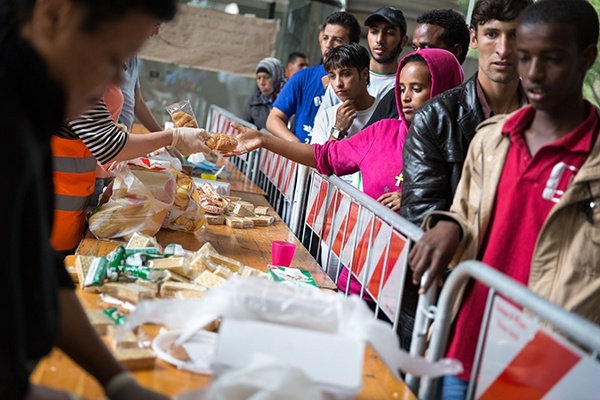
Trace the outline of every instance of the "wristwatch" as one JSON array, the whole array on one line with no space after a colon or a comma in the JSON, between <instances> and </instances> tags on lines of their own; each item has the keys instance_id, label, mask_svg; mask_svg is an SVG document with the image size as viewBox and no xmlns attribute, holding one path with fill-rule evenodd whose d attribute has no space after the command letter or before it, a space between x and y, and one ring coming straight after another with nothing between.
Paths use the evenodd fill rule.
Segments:
<instances>
[{"instance_id":1,"label":"wristwatch","mask_svg":"<svg viewBox=\"0 0 600 400\"><path fill-rule=\"evenodd\" d=\"M340 140L344 138L347 134L347 131L343 131L334 126L333 126L330 131L330 135L336 140Z\"/></svg>"}]
</instances>

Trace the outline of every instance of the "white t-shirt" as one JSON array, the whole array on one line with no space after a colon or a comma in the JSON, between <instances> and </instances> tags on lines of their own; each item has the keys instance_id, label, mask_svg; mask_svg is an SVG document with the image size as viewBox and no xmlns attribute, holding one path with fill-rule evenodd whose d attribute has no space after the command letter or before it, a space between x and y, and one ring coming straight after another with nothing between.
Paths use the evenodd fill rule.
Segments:
<instances>
[{"instance_id":1,"label":"white t-shirt","mask_svg":"<svg viewBox=\"0 0 600 400\"><path fill-rule=\"evenodd\" d=\"M370 95L380 100L390 89L395 87L396 78L394 74L384 75L370 71L370 83L367 89ZM340 103L339 99L331 85L328 85L319 108L315 117L315 124L321 113L335 105Z\"/></svg>"},{"instance_id":2,"label":"white t-shirt","mask_svg":"<svg viewBox=\"0 0 600 400\"><path fill-rule=\"evenodd\" d=\"M334 125L336 121L336 116L337 110L341 107L342 103L338 103L317 115L313 129L313 134L311 140L311 144L324 144L329 138L331 129ZM360 131L369 120L381 99L375 98L372 106L365 110L357 111L357 115L348 131L347 137L349 137Z\"/></svg>"},{"instance_id":3,"label":"white t-shirt","mask_svg":"<svg viewBox=\"0 0 600 400\"><path fill-rule=\"evenodd\" d=\"M343 103L339 103L317 114L317 115L313 129L313 134L311 140L311 144L324 144L329 138L331 129L334 125L336 121L336 114L338 109ZM370 119L380 100L379 98L375 98L372 106L367 109L359 111L356 111L357 115L348 131L347 138L359 132ZM362 175L358 172L353 174L339 177L360 190L362 190Z\"/></svg>"}]
</instances>

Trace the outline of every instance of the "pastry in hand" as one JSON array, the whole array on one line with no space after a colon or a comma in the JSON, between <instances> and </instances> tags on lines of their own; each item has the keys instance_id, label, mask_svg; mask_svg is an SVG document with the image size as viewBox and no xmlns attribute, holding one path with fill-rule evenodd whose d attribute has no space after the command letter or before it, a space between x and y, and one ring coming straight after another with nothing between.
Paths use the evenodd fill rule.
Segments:
<instances>
[{"instance_id":1,"label":"pastry in hand","mask_svg":"<svg viewBox=\"0 0 600 400\"><path fill-rule=\"evenodd\" d=\"M223 152L230 152L236 149L238 145L238 141L234 137L227 135L223 134L211 133L210 138L206 140L206 144L209 148Z\"/></svg>"},{"instance_id":2,"label":"pastry in hand","mask_svg":"<svg viewBox=\"0 0 600 400\"><path fill-rule=\"evenodd\" d=\"M172 114L172 118L174 122L177 127L185 127L198 128L198 126L196 122L193 117L189 114L182 111L177 111Z\"/></svg>"}]
</instances>

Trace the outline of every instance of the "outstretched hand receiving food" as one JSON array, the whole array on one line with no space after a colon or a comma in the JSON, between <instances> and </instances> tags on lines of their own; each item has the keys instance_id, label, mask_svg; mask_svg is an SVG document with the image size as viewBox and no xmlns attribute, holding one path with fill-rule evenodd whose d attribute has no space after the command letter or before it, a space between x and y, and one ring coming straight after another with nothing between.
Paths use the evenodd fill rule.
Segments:
<instances>
[{"instance_id":1,"label":"outstretched hand receiving food","mask_svg":"<svg viewBox=\"0 0 600 400\"><path fill-rule=\"evenodd\" d=\"M263 133L258 131L235 123L231 123L231 125L235 130L239 132L239 135L234 138L237 140L237 146L235 149L228 152L223 152L223 156L241 155L249 152L258 148L262 147L262 137Z\"/></svg>"},{"instance_id":2,"label":"outstretched hand receiving food","mask_svg":"<svg viewBox=\"0 0 600 400\"><path fill-rule=\"evenodd\" d=\"M398 211L400 208L402 196L401 192L397 191L385 193L378 198L377 201L385 206L389 208L393 211Z\"/></svg>"}]
</instances>

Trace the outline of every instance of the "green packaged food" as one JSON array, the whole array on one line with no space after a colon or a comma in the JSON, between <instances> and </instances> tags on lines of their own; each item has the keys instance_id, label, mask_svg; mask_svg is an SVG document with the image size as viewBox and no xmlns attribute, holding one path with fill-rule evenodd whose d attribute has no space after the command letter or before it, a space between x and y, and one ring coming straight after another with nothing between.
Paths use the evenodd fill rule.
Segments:
<instances>
[{"instance_id":1,"label":"green packaged food","mask_svg":"<svg viewBox=\"0 0 600 400\"><path fill-rule=\"evenodd\" d=\"M115 324L123 326L124 325L125 325L126 320L126 316L122 313L116 308L108 308L103 310L103 311L111 320L115 322Z\"/></svg>"}]
</instances>

